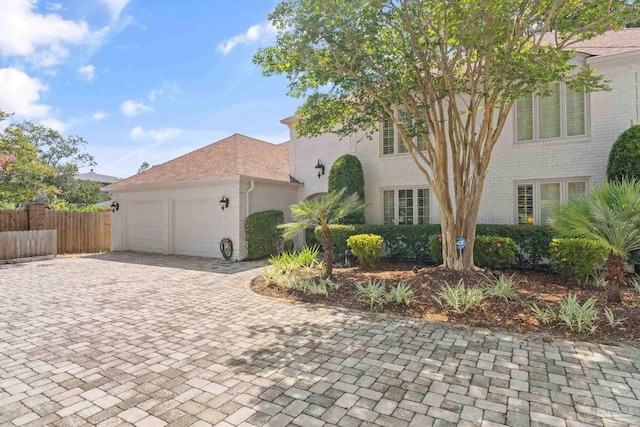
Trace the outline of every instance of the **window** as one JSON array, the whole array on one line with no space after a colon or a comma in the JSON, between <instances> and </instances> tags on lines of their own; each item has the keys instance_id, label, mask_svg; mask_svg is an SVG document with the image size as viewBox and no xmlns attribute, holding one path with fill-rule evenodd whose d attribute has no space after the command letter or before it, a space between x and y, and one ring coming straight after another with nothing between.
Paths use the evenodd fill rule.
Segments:
<instances>
[{"instance_id":1,"label":"window","mask_svg":"<svg viewBox=\"0 0 640 427\"><path fill-rule=\"evenodd\" d=\"M548 86L549 96L542 97L530 94L516 101L516 138L518 142L554 139L586 135L586 93L582 91L574 91L559 83L553 83Z\"/></svg>"},{"instance_id":2,"label":"window","mask_svg":"<svg viewBox=\"0 0 640 427\"><path fill-rule=\"evenodd\" d=\"M426 224L430 223L429 193L429 189L400 189L396 190L383 190L383 211L385 224L411 225L416 224Z\"/></svg>"},{"instance_id":3,"label":"window","mask_svg":"<svg viewBox=\"0 0 640 427\"><path fill-rule=\"evenodd\" d=\"M382 133L382 154L384 155L403 154L408 152L407 148L401 139L396 126L391 122L386 121L382 123L381 135ZM395 111L398 121L405 122L412 126L416 123L414 121L403 107ZM421 136L414 137L414 142L421 151L425 149L424 141Z\"/></svg>"},{"instance_id":4,"label":"window","mask_svg":"<svg viewBox=\"0 0 640 427\"><path fill-rule=\"evenodd\" d=\"M563 179L561 180L554 180L534 182L520 183L516 184L517 202L517 220L518 224L538 224L547 225L552 223L553 217L553 212L556 205L567 202L571 198L585 194L587 190L587 179Z\"/></svg>"}]
</instances>

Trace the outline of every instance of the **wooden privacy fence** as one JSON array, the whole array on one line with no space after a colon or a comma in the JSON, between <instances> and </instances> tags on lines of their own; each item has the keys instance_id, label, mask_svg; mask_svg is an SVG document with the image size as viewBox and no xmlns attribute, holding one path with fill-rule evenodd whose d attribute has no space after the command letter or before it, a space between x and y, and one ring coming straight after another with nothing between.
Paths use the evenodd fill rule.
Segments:
<instances>
[{"instance_id":1,"label":"wooden privacy fence","mask_svg":"<svg viewBox=\"0 0 640 427\"><path fill-rule=\"evenodd\" d=\"M59 211L47 211L45 215L45 229L57 229L57 250L59 254L93 253L111 251L111 212L81 212Z\"/></svg>"},{"instance_id":2,"label":"wooden privacy fence","mask_svg":"<svg viewBox=\"0 0 640 427\"><path fill-rule=\"evenodd\" d=\"M57 250L57 235L56 230L33 230L31 231L14 231L0 232L0 261L5 260L17 260L38 257L56 256Z\"/></svg>"},{"instance_id":3,"label":"wooden privacy fence","mask_svg":"<svg viewBox=\"0 0 640 427\"><path fill-rule=\"evenodd\" d=\"M40 209L16 211L0 211L0 232L10 231L14 232L32 230L57 230L57 253L62 254L92 253L110 251L111 247L111 212L78 212L45 210L42 206Z\"/></svg>"},{"instance_id":4,"label":"wooden privacy fence","mask_svg":"<svg viewBox=\"0 0 640 427\"><path fill-rule=\"evenodd\" d=\"M9 210L0 210L0 232L7 231L24 231L29 230L29 225L28 214L26 210L21 211Z\"/></svg>"}]
</instances>

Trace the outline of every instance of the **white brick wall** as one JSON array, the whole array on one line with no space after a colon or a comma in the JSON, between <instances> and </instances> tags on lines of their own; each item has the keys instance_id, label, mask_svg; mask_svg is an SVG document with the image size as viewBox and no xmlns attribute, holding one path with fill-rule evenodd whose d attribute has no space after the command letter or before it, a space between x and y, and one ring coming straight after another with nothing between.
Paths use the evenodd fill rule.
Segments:
<instances>
[{"instance_id":1,"label":"white brick wall","mask_svg":"<svg viewBox=\"0 0 640 427\"><path fill-rule=\"evenodd\" d=\"M589 94L589 112L588 137L571 140L559 140L516 144L514 134L515 120L512 114L493 152L489 173L487 177L479 217L479 223L500 223L511 224L516 222L515 182L524 180L581 177L588 177L590 189L606 180L606 165L611 146L617 137L633 123L638 123L638 97L640 93L640 55L636 54L621 61L594 61L593 67L610 82L611 91ZM379 224L383 222L382 193L383 188L395 188L426 187L426 181L408 155L381 156L379 133L374 134L372 140L364 139L360 142L358 135L341 140L337 135L328 134L313 138L296 138L292 130L291 141L291 176L304 183L299 195L300 201L314 193L327 191L328 172L333 162L344 153L355 154L362 162L365 178L365 200L370 204L365 213L367 223ZM440 214L435 197L431 194L431 222L438 223ZM327 168L327 174L318 180L314 166L319 158Z\"/></svg>"}]
</instances>

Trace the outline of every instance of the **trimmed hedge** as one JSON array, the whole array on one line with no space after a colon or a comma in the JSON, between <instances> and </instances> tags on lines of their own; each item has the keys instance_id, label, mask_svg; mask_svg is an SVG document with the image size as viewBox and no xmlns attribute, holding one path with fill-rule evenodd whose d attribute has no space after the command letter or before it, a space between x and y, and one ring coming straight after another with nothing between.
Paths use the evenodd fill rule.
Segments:
<instances>
[{"instance_id":1,"label":"trimmed hedge","mask_svg":"<svg viewBox=\"0 0 640 427\"><path fill-rule=\"evenodd\" d=\"M390 258L429 261L435 261L430 249L428 240L430 236L440 233L440 224L426 224L424 225L333 225L329 227L333 234L337 253L342 254L348 249L346 241L349 236L356 234L376 234L382 236L384 240L385 256ZM553 229L549 226L478 224L476 230L477 236L509 237L516 245L516 253L515 268L542 268L550 258L549 244L554 237ZM315 238L319 240L319 229L315 229Z\"/></svg>"},{"instance_id":2,"label":"trimmed hedge","mask_svg":"<svg viewBox=\"0 0 640 427\"><path fill-rule=\"evenodd\" d=\"M355 155L345 154L337 159L332 165L329 173L328 184L328 192L338 192L346 188L345 197L355 193L359 195L360 199L364 201L365 194L364 189L365 181L362 166L360 161ZM364 210L352 213L339 221L343 224L364 224L365 220L364 215Z\"/></svg>"},{"instance_id":3,"label":"trimmed hedge","mask_svg":"<svg viewBox=\"0 0 640 427\"><path fill-rule=\"evenodd\" d=\"M607 179L610 181L618 181L625 177L632 179L640 179L640 125L635 125L623 132L614 143L610 151L607 168Z\"/></svg>"},{"instance_id":4,"label":"trimmed hedge","mask_svg":"<svg viewBox=\"0 0 640 427\"><path fill-rule=\"evenodd\" d=\"M245 229L248 253L247 258L252 259L260 258L269 255L277 254L281 251L283 243L282 232L276 227L284 222L284 215L282 211L276 210L269 210L251 214L246 218Z\"/></svg>"},{"instance_id":5,"label":"trimmed hedge","mask_svg":"<svg viewBox=\"0 0 640 427\"><path fill-rule=\"evenodd\" d=\"M554 239L550 244L551 265L552 269L566 279L572 278L580 280L585 280L588 275L593 274L596 269L604 264L608 255L608 249L598 242L593 240L574 238L564 238L562 239Z\"/></svg>"},{"instance_id":6,"label":"trimmed hedge","mask_svg":"<svg viewBox=\"0 0 640 427\"><path fill-rule=\"evenodd\" d=\"M347 244L350 248L354 256L356 256L362 267L366 265L373 268L376 262L381 255L383 243L383 239L381 236L372 234L358 234L350 236L347 240Z\"/></svg>"},{"instance_id":7,"label":"trimmed hedge","mask_svg":"<svg viewBox=\"0 0 640 427\"><path fill-rule=\"evenodd\" d=\"M514 266L516 259L516 243L508 237L486 236L477 235L474 244L474 261L476 266L494 269L507 269ZM432 235L429 239L429 243L431 252L436 263L442 263L442 245L440 235Z\"/></svg>"}]
</instances>

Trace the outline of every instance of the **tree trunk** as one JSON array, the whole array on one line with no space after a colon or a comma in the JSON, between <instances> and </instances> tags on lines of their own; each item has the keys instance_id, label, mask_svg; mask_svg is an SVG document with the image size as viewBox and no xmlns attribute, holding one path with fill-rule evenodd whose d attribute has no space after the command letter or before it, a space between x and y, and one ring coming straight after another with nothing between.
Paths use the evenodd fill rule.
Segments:
<instances>
[{"instance_id":1,"label":"tree trunk","mask_svg":"<svg viewBox=\"0 0 640 427\"><path fill-rule=\"evenodd\" d=\"M620 287L623 277L624 261L622 257L612 252L611 251L606 262L607 268L606 279L607 279L609 288L607 297L607 301L613 304L617 304L622 302Z\"/></svg>"},{"instance_id":2,"label":"tree trunk","mask_svg":"<svg viewBox=\"0 0 640 427\"><path fill-rule=\"evenodd\" d=\"M442 247L443 253L443 267L458 271L471 270L475 268L473 253L475 238L477 219L482 190L482 183L475 188L474 193L465 198L458 204L455 216L452 209L441 208ZM456 245L456 239L463 236L466 240L466 247L461 251L457 250Z\"/></svg>"},{"instance_id":3,"label":"tree trunk","mask_svg":"<svg viewBox=\"0 0 640 427\"><path fill-rule=\"evenodd\" d=\"M322 245L325 255L325 265L323 274L323 278L326 279L330 277L332 273L333 265L335 261L334 246L334 242L332 234L328 226L324 225L321 228L321 233Z\"/></svg>"}]
</instances>

